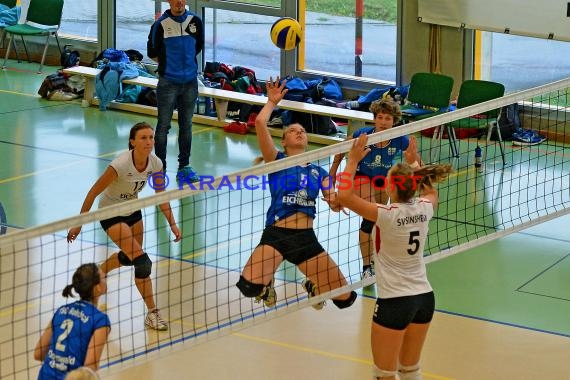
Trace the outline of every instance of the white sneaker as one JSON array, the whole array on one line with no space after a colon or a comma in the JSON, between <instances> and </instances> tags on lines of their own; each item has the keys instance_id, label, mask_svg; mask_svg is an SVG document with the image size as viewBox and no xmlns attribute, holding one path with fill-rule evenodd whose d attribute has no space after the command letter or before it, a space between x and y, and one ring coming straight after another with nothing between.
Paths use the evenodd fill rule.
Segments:
<instances>
[{"instance_id":1,"label":"white sneaker","mask_svg":"<svg viewBox=\"0 0 570 380\"><path fill-rule=\"evenodd\" d=\"M274 280L273 280L269 283L270 284L263 289L265 290L262 295L255 297L255 302L257 303L261 302L262 299L266 307L271 308L271 307L275 307L277 300L276 292L274 288Z\"/></svg>"},{"instance_id":2,"label":"white sneaker","mask_svg":"<svg viewBox=\"0 0 570 380\"><path fill-rule=\"evenodd\" d=\"M373 278L375 275L374 271L372 267L368 267L362 272L361 279L364 280L369 278Z\"/></svg>"},{"instance_id":3,"label":"white sneaker","mask_svg":"<svg viewBox=\"0 0 570 380\"><path fill-rule=\"evenodd\" d=\"M145 325L149 327L150 328L161 331L165 331L168 330L168 325L166 321L162 318L158 309L154 309L148 313L145 319Z\"/></svg>"},{"instance_id":4,"label":"white sneaker","mask_svg":"<svg viewBox=\"0 0 570 380\"><path fill-rule=\"evenodd\" d=\"M316 287L313 282L309 279L305 279L302 283L302 286L307 293L309 299L315 296L316 294ZM314 304L310 305L316 310L320 310L326 305L326 301L321 301L321 302Z\"/></svg>"}]
</instances>

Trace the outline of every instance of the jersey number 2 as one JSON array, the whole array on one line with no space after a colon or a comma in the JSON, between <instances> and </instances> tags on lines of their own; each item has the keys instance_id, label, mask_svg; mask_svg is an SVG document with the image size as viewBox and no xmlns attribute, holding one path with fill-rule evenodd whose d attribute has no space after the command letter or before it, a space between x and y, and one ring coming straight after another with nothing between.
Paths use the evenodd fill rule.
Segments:
<instances>
[{"instance_id":1,"label":"jersey number 2","mask_svg":"<svg viewBox=\"0 0 570 380\"><path fill-rule=\"evenodd\" d=\"M63 342L67 337L70 333L73 327L74 322L70 319L64 319L60 326L64 331L58 336L56 341L55 348L56 350L64 352L65 350L65 346Z\"/></svg>"},{"instance_id":2,"label":"jersey number 2","mask_svg":"<svg viewBox=\"0 0 570 380\"><path fill-rule=\"evenodd\" d=\"M409 239L409 243L412 247L406 250L409 255L414 255L419 249L420 243L418 237L420 236L420 232L418 231L411 231L410 234Z\"/></svg>"}]
</instances>

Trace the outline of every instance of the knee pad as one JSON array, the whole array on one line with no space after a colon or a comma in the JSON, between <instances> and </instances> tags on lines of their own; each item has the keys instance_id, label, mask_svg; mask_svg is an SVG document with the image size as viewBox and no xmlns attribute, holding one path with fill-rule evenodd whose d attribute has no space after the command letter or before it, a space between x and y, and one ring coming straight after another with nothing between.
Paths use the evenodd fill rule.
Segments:
<instances>
[{"instance_id":1,"label":"knee pad","mask_svg":"<svg viewBox=\"0 0 570 380\"><path fill-rule=\"evenodd\" d=\"M373 371L373 375L374 379L380 378L379 379L391 377L397 377L395 376L399 373L396 371L382 370L375 365Z\"/></svg>"},{"instance_id":2,"label":"knee pad","mask_svg":"<svg viewBox=\"0 0 570 380\"><path fill-rule=\"evenodd\" d=\"M417 365L405 366L401 365L399 366L399 370L398 372L400 380L422 380L422 376L420 370L419 364L415 364Z\"/></svg>"},{"instance_id":3,"label":"knee pad","mask_svg":"<svg viewBox=\"0 0 570 380\"><path fill-rule=\"evenodd\" d=\"M129 257L122 251L121 250L118 254L118 260L122 266L132 266L133 264L133 263Z\"/></svg>"},{"instance_id":4,"label":"knee pad","mask_svg":"<svg viewBox=\"0 0 570 380\"><path fill-rule=\"evenodd\" d=\"M135 278L142 279L146 278L150 276L152 267L152 263L147 254L146 253L139 256L132 260L133 265L135 268Z\"/></svg>"},{"instance_id":5,"label":"knee pad","mask_svg":"<svg viewBox=\"0 0 570 380\"><path fill-rule=\"evenodd\" d=\"M246 297L251 298L256 297L262 295L265 289L265 285L261 284L255 284L247 280L241 275L240 278L236 285L242 294Z\"/></svg>"},{"instance_id":6,"label":"knee pad","mask_svg":"<svg viewBox=\"0 0 570 380\"><path fill-rule=\"evenodd\" d=\"M354 291L352 291L349 298L345 300L338 300L334 299L332 300L336 307L340 309L348 308L349 307L353 304L357 297L357 293Z\"/></svg>"},{"instance_id":7,"label":"knee pad","mask_svg":"<svg viewBox=\"0 0 570 380\"><path fill-rule=\"evenodd\" d=\"M360 230L361 231L368 234L371 234L374 226L375 222L369 221L370 220L363 219L361 223Z\"/></svg>"}]
</instances>

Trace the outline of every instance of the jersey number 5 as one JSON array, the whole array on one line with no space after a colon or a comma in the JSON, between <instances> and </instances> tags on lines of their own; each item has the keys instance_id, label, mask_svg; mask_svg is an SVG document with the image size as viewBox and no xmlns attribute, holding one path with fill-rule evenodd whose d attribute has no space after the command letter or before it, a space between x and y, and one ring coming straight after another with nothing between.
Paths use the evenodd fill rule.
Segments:
<instances>
[{"instance_id":1,"label":"jersey number 5","mask_svg":"<svg viewBox=\"0 0 570 380\"><path fill-rule=\"evenodd\" d=\"M414 255L419 249L420 243L418 237L420 236L420 232L418 231L411 231L410 234L409 239L409 243L412 247L406 250L409 255Z\"/></svg>"}]
</instances>

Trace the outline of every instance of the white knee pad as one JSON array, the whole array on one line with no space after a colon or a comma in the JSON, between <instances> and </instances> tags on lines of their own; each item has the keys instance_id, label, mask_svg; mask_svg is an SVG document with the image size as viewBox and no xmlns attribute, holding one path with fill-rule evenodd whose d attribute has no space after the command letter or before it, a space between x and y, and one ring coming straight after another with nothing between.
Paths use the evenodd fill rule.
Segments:
<instances>
[{"instance_id":1,"label":"white knee pad","mask_svg":"<svg viewBox=\"0 0 570 380\"><path fill-rule=\"evenodd\" d=\"M397 371L391 371L379 369L377 366L374 366L373 373L373 379L375 380L378 378L382 379L383 378L392 377L396 377L397 373Z\"/></svg>"},{"instance_id":2,"label":"white knee pad","mask_svg":"<svg viewBox=\"0 0 570 380\"><path fill-rule=\"evenodd\" d=\"M408 366L399 365L399 379L402 380L422 380L423 378L420 371L420 367L418 363L414 365Z\"/></svg>"}]
</instances>

